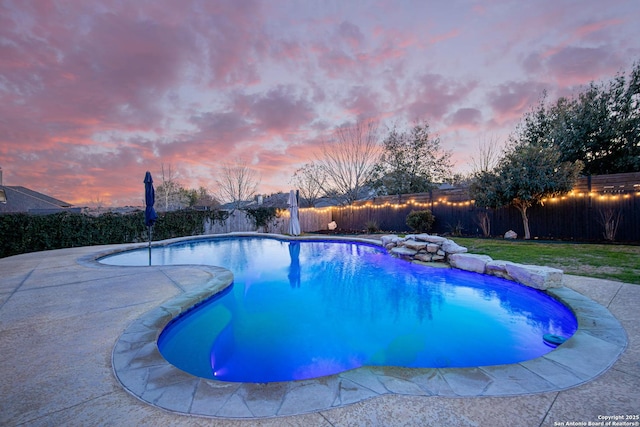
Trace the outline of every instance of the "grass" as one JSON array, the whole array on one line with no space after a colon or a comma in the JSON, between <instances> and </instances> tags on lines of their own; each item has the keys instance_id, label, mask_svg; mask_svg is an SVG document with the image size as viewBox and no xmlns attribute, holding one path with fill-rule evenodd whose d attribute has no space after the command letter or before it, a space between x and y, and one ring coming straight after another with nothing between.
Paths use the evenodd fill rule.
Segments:
<instances>
[{"instance_id":1,"label":"grass","mask_svg":"<svg viewBox=\"0 0 640 427\"><path fill-rule=\"evenodd\" d=\"M586 244L532 241L470 238L454 237L453 240L460 245L468 248L469 253L490 255L494 260L503 260L526 264L543 265L561 269L567 274L592 277L620 281L627 283L640 284L640 246L609 244Z\"/></svg>"}]
</instances>

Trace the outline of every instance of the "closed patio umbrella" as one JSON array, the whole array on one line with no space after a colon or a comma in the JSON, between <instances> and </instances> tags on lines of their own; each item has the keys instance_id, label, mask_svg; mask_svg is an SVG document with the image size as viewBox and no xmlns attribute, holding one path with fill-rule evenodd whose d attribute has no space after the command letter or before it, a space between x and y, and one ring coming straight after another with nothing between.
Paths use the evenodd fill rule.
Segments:
<instances>
[{"instance_id":1,"label":"closed patio umbrella","mask_svg":"<svg viewBox=\"0 0 640 427\"><path fill-rule=\"evenodd\" d=\"M300 225L298 215L298 207L297 200L295 192L292 189L289 196L288 203L290 214L290 219L288 233L295 236L300 235L301 230L300 229Z\"/></svg>"},{"instance_id":2,"label":"closed patio umbrella","mask_svg":"<svg viewBox=\"0 0 640 427\"><path fill-rule=\"evenodd\" d=\"M155 200L155 191L153 185L153 180L150 172L147 171L144 179L145 189L145 224L148 228L149 244L149 265L151 265L151 230L158 217L156 212L154 208Z\"/></svg>"}]
</instances>

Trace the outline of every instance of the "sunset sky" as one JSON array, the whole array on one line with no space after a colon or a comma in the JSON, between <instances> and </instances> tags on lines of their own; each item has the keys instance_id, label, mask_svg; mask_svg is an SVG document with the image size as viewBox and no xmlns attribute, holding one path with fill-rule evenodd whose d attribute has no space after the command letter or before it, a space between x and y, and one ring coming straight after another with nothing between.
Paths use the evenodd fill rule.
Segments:
<instances>
[{"instance_id":1,"label":"sunset sky","mask_svg":"<svg viewBox=\"0 0 640 427\"><path fill-rule=\"evenodd\" d=\"M0 161L5 185L21 185L82 207L99 201L108 206L143 205L145 170L152 172L158 185L161 164L171 165L185 188L204 186L213 191L217 168L225 161L245 160L261 174L260 193L289 191L292 172L313 158L318 145L335 127L363 118L379 119L382 131L394 123L407 127L415 120L427 121L446 149L452 151L456 171L466 171L480 140L506 140L523 114L538 103L544 89L550 99L573 94L590 81L608 81L640 60L640 3L636 0L437 1L295 0L172 0L96 1L0 0Z\"/></svg>"}]
</instances>

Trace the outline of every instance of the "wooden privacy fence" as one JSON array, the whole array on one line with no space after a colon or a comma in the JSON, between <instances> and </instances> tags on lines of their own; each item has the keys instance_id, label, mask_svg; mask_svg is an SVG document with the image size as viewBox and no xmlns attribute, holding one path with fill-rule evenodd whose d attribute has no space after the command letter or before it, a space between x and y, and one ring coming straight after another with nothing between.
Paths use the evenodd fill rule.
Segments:
<instances>
[{"instance_id":1,"label":"wooden privacy fence","mask_svg":"<svg viewBox=\"0 0 640 427\"><path fill-rule=\"evenodd\" d=\"M570 239L584 241L611 239L623 242L640 242L640 173L630 173L587 177L580 179L572 191L567 196L546 200L541 204L529 208L530 229L532 238ZM403 232L411 231L405 223L406 217L412 210L430 209L436 218L432 232L442 234L482 235L483 231L480 225L480 215L487 214L490 226L490 235L499 236L512 229L522 237L524 233L520 212L512 207L489 209L476 207L465 188L454 188L445 190L435 190L429 193L409 194L398 196L386 196L344 207L333 208L332 218L342 230L366 230L367 226L377 225L380 230Z\"/></svg>"},{"instance_id":2,"label":"wooden privacy fence","mask_svg":"<svg viewBox=\"0 0 640 427\"><path fill-rule=\"evenodd\" d=\"M332 221L332 208L301 208L299 211L299 217L300 227L302 232L310 232L322 230L326 230L328 228L328 224ZM287 234L290 218L290 213L288 209L280 211L280 224L278 224L277 232L283 234Z\"/></svg>"},{"instance_id":3,"label":"wooden privacy fence","mask_svg":"<svg viewBox=\"0 0 640 427\"><path fill-rule=\"evenodd\" d=\"M251 218L245 212L238 210L230 212L229 216L224 222L217 221L213 222L209 220L205 223L204 230L205 234L219 234L232 232L253 231L262 231L272 233L287 234L290 220L289 209L283 209L278 212L278 217L272 221L264 228L258 230ZM326 208L322 209L300 209L299 214L299 219L301 227L301 231L308 232L327 229L328 223L332 221L332 212L331 208Z\"/></svg>"},{"instance_id":4,"label":"wooden privacy fence","mask_svg":"<svg viewBox=\"0 0 640 427\"><path fill-rule=\"evenodd\" d=\"M439 234L483 235L480 217L486 215L492 236L500 236L511 229L521 237L524 233L520 212L512 207L489 209L477 207L470 198L466 188L450 188L424 193L381 197L355 203L351 206L319 208L300 208L299 215L302 232L326 231L330 222L335 221L339 229L347 231L368 231L373 228L389 232L412 232L405 222L408 214L413 210L431 209L436 219L431 232ZM529 209L531 238L588 241L613 240L623 242L640 242L640 173L585 177L581 179L567 196L547 200ZM225 222L206 223L205 233L225 233L235 231L256 231L256 227L243 211L234 211ZM277 218L259 231L287 234L289 222L289 211L285 209L279 211Z\"/></svg>"}]
</instances>

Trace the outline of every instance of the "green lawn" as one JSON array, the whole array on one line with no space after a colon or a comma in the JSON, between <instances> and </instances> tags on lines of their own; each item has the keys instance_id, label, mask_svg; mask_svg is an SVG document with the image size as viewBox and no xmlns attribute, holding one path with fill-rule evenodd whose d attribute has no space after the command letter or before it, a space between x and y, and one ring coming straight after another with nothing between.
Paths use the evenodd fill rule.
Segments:
<instances>
[{"instance_id":1,"label":"green lawn","mask_svg":"<svg viewBox=\"0 0 640 427\"><path fill-rule=\"evenodd\" d=\"M526 241L521 240L511 241L500 239L487 239L454 237L453 241L469 249L469 253L490 255L494 260L503 260L526 264L543 265L558 268L569 274L600 278L636 284L640 284L640 246L609 244L586 244Z\"/></svg>"}]
</instances>

